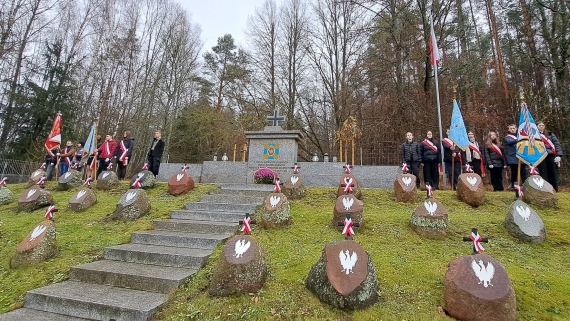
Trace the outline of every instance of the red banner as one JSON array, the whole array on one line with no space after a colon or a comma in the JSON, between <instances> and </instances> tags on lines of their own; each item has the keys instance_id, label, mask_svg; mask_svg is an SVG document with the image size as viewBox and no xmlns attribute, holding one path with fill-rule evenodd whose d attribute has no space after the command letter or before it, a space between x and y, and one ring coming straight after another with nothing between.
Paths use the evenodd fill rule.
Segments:
<instances>
[{"instance_id":1,"label":"red banner","mask_svg":"<svg viewBox=\"0 0 570 321\"><path fill-rule=\"evenodd\" d=\"M62 115L58 112L55 117L53 125L50 133L46 141L45 146L48 151L49 151L56 147L59 147L61 143L61 133L62 119Z\"/></svg>"}]
</instances>

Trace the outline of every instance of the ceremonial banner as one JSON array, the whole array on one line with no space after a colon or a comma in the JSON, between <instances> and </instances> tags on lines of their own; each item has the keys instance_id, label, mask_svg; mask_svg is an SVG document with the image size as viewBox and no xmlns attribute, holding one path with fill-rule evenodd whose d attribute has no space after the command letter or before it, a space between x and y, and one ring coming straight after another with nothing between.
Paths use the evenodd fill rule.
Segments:
<instances>
[{"instance_id":1,"label":"ceremonial banner","mask_svg":"<svg viewBox=\"0 0 570 321\"><path fill-rule=\"evenodd\" d=\"M461 112L457 103L454 99L453 105L453 109L450 130L449 137L454 143L458 147L462 150L465 151L469 144L467 133Z\"/></svg>"},{"instance_id":2,"label":"ceremonial banner","mask_svg":"<svg viewBox=\"0 0 570 321\"><path fill-rule=\"evenodd\" d=\"M521 109L519 121L517 142L516 147L516 157L523 162L530 166L535 167L547 156L547 152L535 122L527 106L526 102L521 102Z\"/></svg>"},{"instance_id":3,"label":"ceremonial banner","mask_svg":"<svg viewBox=\"0 0 570 321\"><path fill-rule=\"evenodd\" d=\"M438 65L440 63L439 48L438 49L435 33L433 27L433 20L432 22L430 18L430 49L430 61L432 66Z\"/></svg>"},{"instance_id":4,"label":"ceremonial banner","mask_svg":"<svg viewBox=\"0 0 570 321\"><path fill-rule=\"evenodd\" d=\"M96 149L96 144L95 140L96 132L96 123L93 123L93 124L87 139L85 143L84 150L84 155L82 156L91 155Z\"/></svg>"},{"instance_id":5,"label":"ceremonial banner","mask_svg":"<svg viewBox=\"0 0 570 321\"><path fill-rule=\"evenodd\" d=\"M61 143L61 133L62 117L61 113L57 113L55 117L53 125L50 133L46 141L45 146L47 150L48 151L49 151L56 147L59 147Z\"/></svg>"}]
</instances>

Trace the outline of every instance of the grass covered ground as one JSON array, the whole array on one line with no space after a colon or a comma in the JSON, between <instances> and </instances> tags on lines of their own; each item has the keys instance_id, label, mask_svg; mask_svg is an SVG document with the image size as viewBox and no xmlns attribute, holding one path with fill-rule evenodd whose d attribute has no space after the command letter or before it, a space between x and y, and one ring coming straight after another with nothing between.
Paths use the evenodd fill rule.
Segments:
<instances>
[{"instance_id":1,"label":"grass covered ground","mask_svg":"<svg viewBox=\"0 0 570 321\"><path fill-rule=\"evenodd\" d=\"M541 244L524 244L511 237L501 225L514 196L512 192L487 193L487 203L476 210L459 201L451 191L437 193L436 197L446 206L450 220L449 235L441 240L427 240L414 233L408 226L410 215L423 198L419 192L417 204L396 204L392 190L363 189L364 228L357 228L355 238L372 257L379 280L381 301L366 310L349 312L338 310L321 303L304 286L304 281L312 265L318 260L325 245L332 241L342 239L342 235L333 228L331 222L336 188L308 188L306 199L290 202L294 224L282 230L265 230L254 225L253 236L264 249L270 273L265 287L259 293L221 298L213 298L207 295L208 282L222 249L218 247L205 267L172 296L170 302L157 316L156 320L228 320L287 319L345 320L451 320L440 312L443 305L443 281L448 262L459 256L471 254L471 244L462 242L462 236L468 236L472 227L478 227L481 236L490 238L485 251L504 265L514 286L517 298L518 320L570 320L570 222L568 214L570 207L570 193L559 193L560 210L537 210L547 227L547 241ZM70 266L99 259L105 246L128 242L131 232L150 228L153 219L167 217L170 210L180 208L187 202L196 200L214 186L197 184L197 190L186 196L176 198L166 194L166 184L160 184L149 192L153 208L150 215L130 223L102 223L102 218L113 210L118 200L127 187L126 182L120 191L109 193L97 192L100 201L94 208L82 214L66 212L65 205L75 192L53 192L60 209L56 216L60 256L38 266L10 270L8 263L17 245L43 217L44 211L15 214L16 202L0 208L0 313L22 306L26 290L67 279ZM25 187L11 185L17 197Z\"/></svg>"}]
</instances>

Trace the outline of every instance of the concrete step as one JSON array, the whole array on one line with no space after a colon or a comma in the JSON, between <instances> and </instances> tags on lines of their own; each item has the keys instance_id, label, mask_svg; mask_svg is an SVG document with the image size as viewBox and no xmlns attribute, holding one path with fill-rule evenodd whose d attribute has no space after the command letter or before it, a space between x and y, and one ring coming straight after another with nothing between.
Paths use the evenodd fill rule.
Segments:
<instances>
[{"instance_id":1,"label":"concrete step","mask_svg":"<svg viewBox=\"0 0 570 321\"><path fill-rule=\"evenodd\" d=\"M59 314L52 313L38 310L25 308L22 308L0 315L0 321L48 321L89 321L88 319L80 318L73 317Z\"/></svg>"},{"instance_id":2,"label":"concrete step","mask_svg":"<svg viewBox=\"0 0 570 321\"><path fill-rule=\"evenodd\" d=\"M90 283L113 286L137 290L164 293L169 293L175 290L189 277L197 271L196 269L179 268L173 267L150 265L143 264L109 260L102 260L71 267L70 278L72 280Z\"/></svg>"},{"instance_id":3,"label":"concrete step","mask_svg":"<svg viewBox=\"0 0 570 321\"><path fill-rule=\"evenodd\" d=\"M200 198L200 202L217 203L222 203L245 204L251 204L258 205L262 204L265 200L266 196L256 196L234 195L228 195L222 194L220 195L202 195Z\"/></svg>"},{"instance_id":4,"label":"concrete step","mask_svg":"<svg viewBox=\"0 0 570 321\"><path fill-rule=\"evenodd\" d=\"M107 320L114 319L118 321L127 320L149 320L168 299L168 295L166 294L119 288L110 286L71 281L65 281L29 291L26 295L25 306L27 308L95 320Z\"/></svg>"},{"instance_id":5,"label":"concrete step","mask_svg":"<svg viewBox=\"0 0 570 321\"><path fill-rule=\"evenodd\" d=\"M245 190L220 189L214 189L207 192L211 195L237 195L250 196L265 197L271 192L269 191Z\"/></svg>"},{"instance_id":6,"label":"concrete step","mask_svg":"<svg viewBox=\"0 0 570 321\"><path fill-rule=\"evenodd\" d=\"M210 221L214 221L229 222L236 223L244 219L245 213L234 212L212 211L186 210L175 210L171 212L171 218L175 219L184 220L193 220Z\"/></svg>"},{"instance_id":7,"label":"concrete step","mask_svg":"<svg viewBox=\"0 0 570 321\"><path fill-rule=\"evenodd\" d=\"M237 221L233 222L213 221L194 220L178 219L166 219L164 220L158 220L153 222L153 226L155 230L165 230L180 231L192 233L209 233L213 234L226 233L233 233L237 231L239 225Z\"/></svg>"},{"instance_id":8,"label":"concrete step","mask_svg":"<svg viewBox=\"0 0 570 321\"><path fill-rule=\"evenodd\" d=\"M105 248L104 253L104 259L111 260L165 266L180 267L187 268L198 269L204 266L212 252L210 249L199 249L180 247L161 246L144 244L129 243Z\"/></svg>"},{"instance_id":9,"label":"concrete step","mask_svg":"<svg viewBox=\"0 0 570 321\"><path fill-rule=\"evenodd\" d=\"M191 203L186 203L186 210L211 211L222 211L226 212L247 213L254 213L258 205L246 204L221 203L195 202Z\"/></svg>"},{"instance_id":10,"label":"concrete step","mask_svg":"<svg viewBox=\"0 0 570 321\"><path fill-rule=\"evenodd\" d=\"M270 184L222 184L221 186L220 184L220 189L225 190L240 190L259 191L271 192L274 190L274 186Z\"/></svg>"},{"instance_id":11,"label":"concrete step","mask_svg":"<svg viewBox=\"0 0 570 321\"><path fill-rule=\"evenodd\" d=\"M131 236L131 243L146 244L181 247L185 247L203 249L214 249L220 242L233 234L233 233L218 234L196 233L190 233L173 231L157 230L148 230L150 231L134 232Z\"/></svg>"}]
</instances>

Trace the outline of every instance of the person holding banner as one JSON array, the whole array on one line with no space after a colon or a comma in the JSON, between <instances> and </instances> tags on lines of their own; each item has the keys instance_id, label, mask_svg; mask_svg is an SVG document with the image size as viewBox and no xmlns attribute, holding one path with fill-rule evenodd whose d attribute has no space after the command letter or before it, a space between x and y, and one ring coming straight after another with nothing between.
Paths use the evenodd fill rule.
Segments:
<instances>
[{"instance_id":1,"label":"person holding banner","mask_svg":"<svg viewBox=\"0 0 570 321\"><path fill-rule=\"evenodd\" d=\"M466 154L466 161L472 168L474 173L478 174L479 176L483 176L484 170L483 154L480 150L480 144L476 141L474 133L470 130L468 133L468 138L469 142L468 147L465 152Z\"/></svg>"},{"instance_id":2,"label":"person holding banner","mask_svg":"<svg viewBox=\"0 0 570 321\"><path fill-rule=\"evenodd\" d=\"M66 141L66 146L62 149L60 154L56 154L59 158L59 176L61 176L68 171L71 164L72 159L75 153L75 148L73 145L72 141Z\"/></svg>"},{"instance_id":3,"label":"person holding banner","mask_svg":"<svg viewBox=\"0 0 570 321\"><path fill-rule=\"evenodd\" d=\"M449 137L450 129L448 128L446 132L448 137L443 139L443 146L444 158L445 172L447 176L447 181L453 186L453 190L456 190L459 175L461 174L462 158L461 150L457 147Z\"/></svg>"},{"instance_id":4,"label":"person holding banner","mask_svg":"<svg viewBox=\"0 0 570 321\"><path fill-rule=\"evenodd\" d=\"M511 176L510 181L509 191L515 191L514 186L519 185L517 181L518 180L519 162L520 162L520 170L521 180L520 184L523 184L526 180L528 176L528 168L526 164L521 162L519 160L516 156L516 146L518 141L517 132L517 127L514 123L507 126L509 133L505 136L504 141L506 148L507 159L507 163L510 169Z\"/></svg>"},{"instance_id":5,"label":"person holding banner","mask_svg":"<svg viewBox=\"0 0 570 321\"><path fill-rule=\"evenodd\" d=\"M484 160L487 167L489 171L491 177L491 181L494 191L504 191L503 182L503 177L502 175L503 169L507 167L507 163L505 159L506 155L504 150L501 146L498 137L496 133L492 131L488 133L486 145L484 149Z\"/></svg>"},{"instance_id":6,"label":"person holding banner","mask_svg":"<svg viewBox=\"0 0 570 321\"><path fill-rule=\"evenodd\" d=\"M117 146L116 142L113 138L109 133L106 137L105 142L97 149L99 162L97 172L97 176L98 178L101 172L108 169L108 165L112 163L112 159L115 153Z\"/></svg>"},{"instance_id":7,"label":"person holding banner","mask_svg":"<svg viewBox=\"0 0 570 321\"><path fill-rule=\"evenodd\" d=\"M401 147L401 154L403 163L406 163L414 176L416 176L416 188L420 188L419 167L422 160L421 155L420 146L417 142L413 141L413 134L409 131L406 135L406 142L403 143Z\"/></svg>"},{"instance_id":8,"label":"person holding banner","mask_svg":"<svg viewBox=\"0 0 570 321\"><path fill-rule=\"evenodd\" d=\"M551 184L555 191L558 192L558 168L560 165L563 154L560 142L556 136L551 132L547 131L544 122L541 121L537 123L537 127L547 152L547 155L537 167L540 176Z\"/></svg>"},{"instance_id":9,"label":"person holding banner","mask_svg":"<svg viewBox=\"0 0 570 321\"><path fill-rule=\"evenodd\" d=\"M119 180L125 179L127 167L131 158L132 152L134 145L134 138L131 137L131 132L126 130L123 134L123 140L119 144L116 150L115 155L117 166L117 175Z\"/></svg>"},{"instance_id":10,"label":"person holding banner","mask_svg":"<svg viewBox=\"0 0 570 321\"><path fill-rule=\"evenodd\" d=\"M44 157L44 162L46 170L46 179L49 181L53 180L56 166L57 158L57 156L56 156L59 152L59 146L57 146L47 152L45 158Z\"/></svg>"},{"instance_id":11,"label":"person holding banner","mask_svg":"<svg viewBox=\"0 0 570 321\"><path fill-rule=\"evenodd\" d=\"M440 155L439 144L433 137L432 131L428 131L425 138L420 145L420 153L423 164L423 168L424 180L425 185L430 185L434 190L438 189L439 183L439 174L438 165L440 161Z\"/></svg>"}]
</instances>

